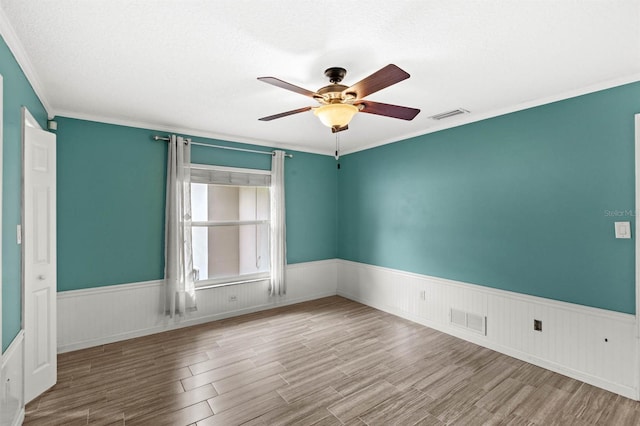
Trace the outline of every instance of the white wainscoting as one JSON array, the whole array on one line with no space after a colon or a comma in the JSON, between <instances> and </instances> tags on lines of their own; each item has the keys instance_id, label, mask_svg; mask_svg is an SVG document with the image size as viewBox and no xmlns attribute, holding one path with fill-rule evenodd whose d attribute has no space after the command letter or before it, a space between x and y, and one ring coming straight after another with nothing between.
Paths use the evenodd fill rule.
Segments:
<instances>
[{"instance_id":1,"label":"white wainscoting","mask_svg":"<svg viewBox=\"0 0 640 426\"><path fill-rule=\"evenodd\" d=\"M359 263L338 260L338 294L342 296L439 330L446 333L633 399L640 399L638 394L635 316L525 295ZM486 318L486 334L452 325L449 316L452 308ZM533 330L533 319L542 320L542 332Z\"/></svg>"},{"instance_id":2,"label":"white wainscoting","mask_svg":"<svg viewBox=\"0 0 640 426\"><path fill-rule=\"evenodd\" d=\"M545 368L634 399L638 399L638 378L636 328L634 316L469 284L342 260L334 259L289 265L287 269L288 290L286 297L272 298L267 295L267 282L257 282L198 291L198 311L178 321L169 321L161 314L163 303L163 282L156 281L63 292L58 293L58 352L65 352L257 311L337 294ZM486 318L484 333L449 323L451 309L468 313L475 318ZM542 320L542 332L533 331L533 319ZM236 296L236 302L229 301L230 296Z\"/></svg>"},{"instance_id":3,"label":"white wainscoting","mask_svg":"<svg viewBox=\"0 0 640 426\"><path fill-rule=\"evenodd\" d=\"M177 321L168 319L162 314L163 306L163 281L154 281L61 292L58 293L58 349L59 353L127 339L271 308L334 295L337 293L337 259L326 260L289 265L286 272L287 295L272 298L268 294L268 282L264 281L201 290L197 292L198 310ZM236 296L236 301L230 301L230 296Z\"/></svg>"},{"instance_id":4,"label":"white wainscoting","mask_svg":"<svg viewBox=\"0 0 640 426\"><path fill-rule=\"evenodd\" d=\"M24 332L21 330L1 357L0 368L0 426L17 426L22 424L25 414L23 396L24 372L23 363L23 350Z\"/></svg>"}]
</instances>

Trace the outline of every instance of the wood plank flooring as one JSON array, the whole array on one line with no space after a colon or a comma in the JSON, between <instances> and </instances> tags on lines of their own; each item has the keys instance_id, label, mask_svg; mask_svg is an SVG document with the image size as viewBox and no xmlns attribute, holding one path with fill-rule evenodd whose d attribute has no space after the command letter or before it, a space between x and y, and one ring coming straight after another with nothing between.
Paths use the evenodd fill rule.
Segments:
<instances>
[{"instance_id":1,"label":"wood plank flooring","mask_svg":"<svg viewBox=\"0 0 640 426\"><path fill-rule=\"evenodd\" d=\"M340 297L331 297L314 301L59 355L59 375L57 385L26 406L25 425L282 425L499 425L640 425L640 404L636 402Z\"/></svg>"}]
</instances>

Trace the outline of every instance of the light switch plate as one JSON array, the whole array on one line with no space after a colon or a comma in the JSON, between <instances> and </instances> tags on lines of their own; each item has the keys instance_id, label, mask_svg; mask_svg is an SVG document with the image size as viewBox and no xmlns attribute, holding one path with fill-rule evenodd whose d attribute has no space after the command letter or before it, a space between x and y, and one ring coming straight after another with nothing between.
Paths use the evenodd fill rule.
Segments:
<instances>
[{"instance_id":1,"label":"light switch plate","mask_svg":"<svg viewBox=\"0 0 640 426\"><path fill-rule=\"evenodd\" d=\"M615 235L617 239L630 239L631 237L631 231L630 222L626 221L627 222L615 222Z\"/></svg>"}]
</instances>

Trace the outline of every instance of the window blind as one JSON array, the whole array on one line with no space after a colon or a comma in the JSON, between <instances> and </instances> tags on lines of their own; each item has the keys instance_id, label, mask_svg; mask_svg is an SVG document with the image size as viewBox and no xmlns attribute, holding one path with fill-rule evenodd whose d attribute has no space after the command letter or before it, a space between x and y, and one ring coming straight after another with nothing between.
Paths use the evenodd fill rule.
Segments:
<instances>
[{"instance_id":1,"label":"window blind","mask_svg":"<svg viewBox=\"0 0 640 426\"><path fill-rule=\"evenodd\" d=\"M271 174L263 174L244 172L198 168L192 166L191 171L191 182L196 183L212 184L238 186L250 186L269 187L271 182Z\"/></svg>"}]
</instances>

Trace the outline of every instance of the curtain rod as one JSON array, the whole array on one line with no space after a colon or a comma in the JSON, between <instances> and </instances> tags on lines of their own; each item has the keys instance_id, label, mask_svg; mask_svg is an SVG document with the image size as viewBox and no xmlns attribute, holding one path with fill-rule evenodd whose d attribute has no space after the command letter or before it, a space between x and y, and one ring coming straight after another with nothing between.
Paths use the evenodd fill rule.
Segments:
<instances>
[{"instance_id":1,"label":"curtain rod","mask_svg":"<svg viewBox=\"0 0 640 426\"><path fill-rule=\"evenodd\" d=\"M255 150L225 146L203 143L195 142L191 141L191 144L201 146L215 148L231 150L245 152L261 154L272 155L275 153L271 151L263 151ZM152 138L157 141L161 140L169 142L170 138L168 137L163 137L155 135ZM293 154L289 154L285 153L285 157L293 158Z\"/></svg>"}]
</instances>

